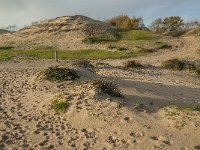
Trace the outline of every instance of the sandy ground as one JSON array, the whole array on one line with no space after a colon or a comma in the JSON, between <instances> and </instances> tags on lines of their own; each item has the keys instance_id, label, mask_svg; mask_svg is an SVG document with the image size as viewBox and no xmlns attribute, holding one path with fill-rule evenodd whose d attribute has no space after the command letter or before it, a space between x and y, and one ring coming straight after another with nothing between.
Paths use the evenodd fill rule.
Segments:
<instances>
[{"instance_id":1,"label":"sandy ground","mask_svg":"<svg viewBox=\"0 0 200 150\"><path fill-rule=\"evenodd\" d=\"M178 112L177 115L172 115L175 110L165 107L172 104L185 105L196 105L200 103L200 80L189 73L183 72L175 72L162 69L157 66L149 66L143 69L124 69L121 62L126 60L104 61L92 61L96 68L92 70L75 66L72 61L64 61L56 62L49 60L16 60L14 61L0 62L0 149L30 149L35 150L39 149L78 150L86 150L90 149L99 150L121 150L141 150L146 149L185 150L200 149L200 112ZM35 80L35 74L51 66L57 65L75 69L81 78L75 81L70 81L58 83L46 81ZM114 80L124 96L124 98L114 98L107 95L101 95L97 94L89 82L100 78L103 80ZM50 107L52 100L57 95L61 93L71 98L70 105L66 113L57 114Z\"/></svg>"}]
</instances>

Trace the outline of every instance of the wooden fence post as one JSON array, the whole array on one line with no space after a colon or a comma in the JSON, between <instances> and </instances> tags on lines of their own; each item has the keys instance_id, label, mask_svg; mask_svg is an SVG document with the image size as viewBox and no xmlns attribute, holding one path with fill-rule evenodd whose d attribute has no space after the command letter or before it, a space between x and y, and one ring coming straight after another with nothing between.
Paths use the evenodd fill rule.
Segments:
<instances>
[{"instance_id":1,"label":"wooden fence post","mask_svg":"<svg viewBox=\"0 0 200 150\"><path fill-rule=\"evenodd\" d=\"M58 60L57 51L55 51L55 60L57 63Z\"/></svg>"}]
</instances>

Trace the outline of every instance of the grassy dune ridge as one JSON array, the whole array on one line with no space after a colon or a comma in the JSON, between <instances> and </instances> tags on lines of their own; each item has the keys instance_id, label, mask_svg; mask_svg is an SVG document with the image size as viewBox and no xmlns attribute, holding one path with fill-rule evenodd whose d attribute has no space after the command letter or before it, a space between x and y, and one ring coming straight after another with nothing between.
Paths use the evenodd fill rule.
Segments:
<instances>
[{"instance_id":1,"label":"grassy dune ridge","mask_svg":"<svg viewBox=\"0 0 200 150\"><path fill-rule=\"evenodd\" d=\"M19 50L11 49L7 50L3 49L4 50L0 50L0 60L8 60L19 57L27 57L39 59L53 59L55 51L59 52L58 53L58 58L61 59L102 59L110 59L127 58L140 56L146 54L142 52L132 51L129 52L115 51L97 50L88 49L84 50L65 50L67 51L53 49L37 50Z\"/></svg>"}]
</instances>

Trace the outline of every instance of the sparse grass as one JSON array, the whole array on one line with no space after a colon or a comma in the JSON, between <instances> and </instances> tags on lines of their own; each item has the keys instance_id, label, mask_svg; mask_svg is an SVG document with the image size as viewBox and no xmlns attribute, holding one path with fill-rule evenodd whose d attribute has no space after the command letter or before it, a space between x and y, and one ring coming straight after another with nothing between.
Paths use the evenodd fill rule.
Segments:
<instances>
[{"instance_id":1,"label":"sparse grass","mask_svg":"<svg viewBox=\"0 0 200 150\"><path fill-rule=\"evenodd\" d=\"M136 62L137 61L131 60L133 61L128 61L125 63L125 67L128 68L143 68L143 64L142 66L141 64Z\"/></svg>"},{"instance_id":2,"label":"sparse grass","mask_svg":"<svg viewBox=\"0 0 200 150\"><path fill-rule=\"evenodd\" d=\"M121 93L116 84L112 81L107 81L98 80L94 81L93 85L95 86L98 92L98 93L102 93L107 94L114 97L118 97L122 98L123 97Z\"/></svg>"},{"instance_id":3,"label":"sparse grass","mask_svg":"<svg viewBox=\"0 0 200 150\"><path fill-rule=\"evenodd\" d=\"M170 60L169 60L162 62L161 66L164 68L168 69L181 71L182 70L195 70L195 64L190 62L178 60L179 59L172 59Z\"/></svg>"},{"instance_id":4,"label":"sparse grass","mask_svg":"<svg viewBox=\"0 0 200 150\"><path fill-rule=\"evenodd\" d=\"M196 111L200 112L200 105L194 106L183 106L171 105L170 108L172 108L176 110L178 112L192 112Z\"/></svg>"},{"instance_id":5,"label":"sparse grass","mask_svg":"<svg viewBox=\"0 0 200 150\"><path fill-rule=\"evenodd\" d=\"M185 36L186 35L187 36L193 35L194 36L199 36L200 34L200 27L196 27L198 28L192 29L190 31L186 32Z\"/></svg>"},{"instance_id":6,"label":"sparse grass","mask_svg":"<svg viewBox=\"0 0 200 150\"><path fill-rule=\"evenodd\" d=\"M51 108L57 112L57 113L61 113L60 112L64 113L69 106L69 102L65 99L64 99L63 95L59 95L55 98L56 99L52 101Z\"/></svg>"},{"instance_id":7,"label":"sparse grass","mask_svg":"<svg viewBox=\"0 0 200 150\"><path fill-rule=\"evenodd\" d=\"M185 34L185 31L169 31L162 34L166 36L178 37L183 36L181 35Z\"/></svg>"},{"instance_id":8,"label":"sparse grass","mask_svg":"<svg viewBox=\"0 0 200 150\"><path fill-rule=\"evenodd\" d=\"M9 46L0 46L0 50L9 50L14 48L15 47Z\"/></svg>"},{"instance_id":9,"label":"sparse grass","mask_svg":"<svg viewBox=\"0 0 200 150\"><path fill-rule=\"evenodd\" d=\"M51 67L47 69L44 74L46 80L55 81L61 81L74 80L80 77L78 75L74 70L66 68L53 67Z\"/></svg>"},{"instance_id":10,"label":"sparse grass","mask_svg":"<svg viewBox=\"0 0 200 150\"><path fill-rule=\"evenodd\" d=\"M164 62L162 62L161 66L167 69L175 70L179 71L183 70L187 70L191 71L197 75L198 76L200 76L200 64L196 64L192 62L177 60L179 59L171 59L173 60L168 60Z\"/></svg>"},{"instance_id":11,"label":"sparse grass","mask_svg":"<svg viewBox=\"0 0 200 150\"><path fill-rule=\"evenodd\" d=\"M177 115L177 112L173 111L169 111L166 115L167 116L172 117Z\"/></svg>"},{"instance_id":12,"label":"sparse grass","mask_svg":"<svg viewBox=\"0 0 200 150\"><path fill-rule=\"evenodd\" d=\"M121 39L128 40L150 40L156 37L156 34L152 32L148 31L140 30L134 30L130 31L122 33L123 37L122 35L123 38Z\"/></svg>"},{"instance_id":13,"label":"sparse grass","mask_svg":"<svg viewBox=\"0 0 200 150\"><path fill-rule=\"evenodd\" d=\"M42 45L44 46L37 46L32 49L34 50L53 50L54 48L53 47Z\"/></svg>"},{"instance_id":14,"label":"sparse grass","mask_svg":"<svg viewBox=\"0 0 200 150\"><path fill-rule=\"evenodd\" d=\"M92 50L73 50L75 51L69 50L64 51L59 50L57 51L58 53L58 58L63 60L68 59L112 59L127 58L141 56L145 54L146 53L134 51L130 51L126 52L118 51L113 52L105 50L94 50L90 49ZM55 50L51 49L45 50L7 50L3 49L5 50L0 50L0 60L7 60L19 57L25 57L39 59L54 59L54 54Z\"/></svg>"}]
</instances>

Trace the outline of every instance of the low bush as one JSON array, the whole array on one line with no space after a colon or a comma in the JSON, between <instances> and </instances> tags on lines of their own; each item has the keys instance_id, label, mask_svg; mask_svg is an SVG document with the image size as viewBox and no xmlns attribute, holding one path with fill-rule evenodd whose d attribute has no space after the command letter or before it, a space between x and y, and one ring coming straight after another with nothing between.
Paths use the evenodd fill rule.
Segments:
<instances>
[{"instance_id":1,"label":"low bush","mask_svg":"<svg viewBox=\"0 0 200 150\"><path fill-rule=\"evenodd\" d=\"M136 62L137 61L131 60L133 61L128 61L125 63L125 67L128 68L143 68L143 64L142 66L141 64Z\"/></svg>"},{"instance_id":2,"label":"low bush","mask_svg":"<svg viewBox=\"0 0 200 150\"><path fill-rule=\"evenodd\" d=\"M117 41L121 39L121 35L116 31L111 34L106 34L95 36L88 37L83 40L84 43L89 44L102 43L109 42L113 42Z\"/></svg>"},{"instance_id":3,"label":"low bush","mask_svg":"<svg viewBox=\"0 0 200 150\"><path fill-rule=\"evenodd\" d=\"M168 44L164 44L160 46L159 49L171 49L172 47L172 46Z\"/></svg>"},{"instance_id":4,"label":"low bush","mask_svg":"<svg viewBox=\"0 0 200 150\"><path fill-rule=\"evenodd\" d=\"M183 70L195 70L196 67L195 64L190 62L178 60L179 59L173 59L169 60L162 62L161 66L167 69L176 70L180 71Z\"/></svg>"},{"instance_id":5,"label":"low bush","mask_svg":"<svg viewBox=\"0 0 200 150\"><path fill-rule=\"evenodd\" d=\"M183 70L187 70L191 71L196 74L196 75L200 77L200 63L198 64L196 64L192 62L185 61L181 61L177 59L173 59L171 60L167 60L169 61L162 62L161 66L167 69L176 70L180 71Z\"/></svg>"},{"instance_id":6,"label":"low bush","mask_svg":"<svg viewBox=\"0 0 200 150\"><path fill-rule=\"evenodd\" d=\"M110 45L106 48L113 50L111 49L117 49L118 47L114 45Z\"/></svg>"},{"instance_id":7,"label":"low bush","mask_svg":"<svg viewBox=\"0 0 200 150\"><path fill-rule=\"evenodd\" d=\"M141 48L139 51L139 52L144 53L152 53L157 51L153 49Z\"/></svg>"},{"instance_id":8,"label":"low bush","mask_svg":"<svg viewBox=\"0 0 200 150\"><path fill-rule=\"evenodd\" d=\"M93 66L89 60L84 60L86 59L82 60L79 60L74 63L76 65L80 67L87 68L94 68L94 64Z\"/></svg>"},{"instance_id":9,"label":"low bush","mask_svg":"<svg viewBox=\"0 0 200 150\"><path fill-rule=\"evenodd\" d=\"M200 76L200 64L198 64L197 66L196 64L195 71L198 76Z\"/></svg>"},{"instance_id":10,"label":"low bush","mask_svg":"<svg viewBox=\"0 0 200 150\"><path fill-rule=\"evenodd\" d=\"M114 97L121 97L121 98L123 97L121 93L116 84L112 81L108 81L96 80L96 82L95 80L93 84L96 88L98 93L102 93L107 94Z\"/></svg>"},{"instance_id":11,"label":"low bush","mask_svg":"<svg viewBox=\"0 0 200 150\"><path fill-rule=\"evenodd\" d=\"M55 67L51 67L47 69L44 74L45 75L45 79L52 81L61 81L72 80L76 80L74 79L79 78L78 74L73 70L72 69L64 68Z\"/></svg>"},{"instance_id":12,"label":"low bush","mask_svg":"<svg viewBox=\"0 0 200 150\"><path fill-rule=\"evenodd\" d=\"M69 105L67 102L63 101L57 101L57 100L53 102L52 107L56 112L65 112L67 108Z\"/></svg>"},{"instance_id":13,"label":"low bush","mask_svg":"<svg viewBox=\"0 0 200 150\"><path fill-rule=\"evenodd\" d=\"M127 47L118 47L117 50L122 51L128 51L130 49Z\"/></svg>"},{"instance_id":14,"label":"low bush","mask_svg":"<svg viewBox=\"0 0 200 150\"><path fill-rule=\"evenodd\" d=\"M66 110L69 106L69 102L68 101L64 96L65 95L59 94L61 95L56 96L54 100L52 101L51 108L55 110L55 111L59 113L60 112L65 112Z\"/></svg>"}]
</instances>

